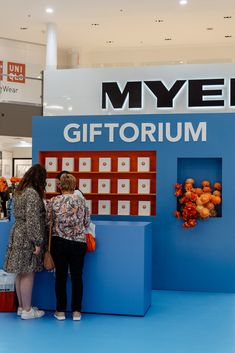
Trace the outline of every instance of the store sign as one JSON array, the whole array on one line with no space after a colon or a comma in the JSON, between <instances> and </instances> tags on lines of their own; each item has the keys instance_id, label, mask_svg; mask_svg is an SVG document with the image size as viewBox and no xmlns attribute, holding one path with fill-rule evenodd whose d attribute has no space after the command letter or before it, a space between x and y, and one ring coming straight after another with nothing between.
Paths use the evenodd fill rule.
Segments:
<instances>
[{"instance_id":1,"label":"store sign","mask_svg":"<svg viewBox=\"0 0 235 353\"><path fill-rule=\"evenodd\" d=\"M7 65L7 81L10 82L25 83L25 76L26 68L25 64L16 63L12 62L8 62Z\"/></svg>"},{"instance_id":2,"label":"store sign","mask_svg":"<svg viewBox=\"0 0 235 353\"><path fill-rule=\"evenodd\" d=\"M97 123L83 124L71 123L65 126L63 133L65 140L70 143L78 143L80 142L85 143L96 142L102 136L102 141L113 142L121 141L129 143L138 142L149 142L153 143L166 141L174 143L182 141L187 142L191 141L194 142L207 142L207 122L200 122L195 126L190 122L164 123L160 122L158 123L146 122L138 124L131 122L127 122L123 124L119 123L110 123Z\"/></svg>"},{"instance_id":3,"label":"store sign","mask_svg":"<svg viewBox=\"0 0 235 353\"><path fill-rule=\"evenodd\" d=\"M123 90L120 89L118 82L106 82L102 83L102 109L107 109L108 100L114 109L123 109L127 100L128 109L142 109L144 106L144 95L152 95L155 100L155 106L158 108L174 108L175 104L175 98L180 95L184 86L187 86L187 93L186 101L187 107L197 108L206 107L224 107L225 103L224 92L224 88L227 83L224 78L219 79L215 78L210 79L174 80L169 88L166 86L163 81L159 80L151 81L135 81L127 82ZM230 106L235 106L235 79L233 78L229 80L230 88L229 90L230 96L228 100Z\"/></svg>"},{"instance_id":4,"label":"store sign","mask_svg":"<svg viewBox=\"0 0 235 353\"><path fill-rule=\"evenodd\" d=\"M212 64L210 65L175 65L151 67L114 68L59 70L47 70L44 75L44 115L95 115L136 114L198 113L219 112L235 112L235 64Z\"/></svg>"},{"instance_id":5,"label":"store sign","mask_svg":"<svg viewBox=\"0 0 235 353\"><path fill-rule=\"evenodd\" d=\"M2 60L0 63L0 102L15 102L35 104L41 104L41 84L42 84L40 80L32 80L29 78L26 79L26 64L10 61ZM27 68L31 70L30 65L27 65Z\"/></svg>"}]
</instances>

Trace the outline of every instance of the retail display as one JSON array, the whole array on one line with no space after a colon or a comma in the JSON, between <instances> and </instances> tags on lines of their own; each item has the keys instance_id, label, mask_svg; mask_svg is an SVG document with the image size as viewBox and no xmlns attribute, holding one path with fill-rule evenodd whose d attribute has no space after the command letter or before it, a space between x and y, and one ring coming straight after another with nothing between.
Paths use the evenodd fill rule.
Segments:
<instances>
[{"instance_id":1,"label":"retail display","mask_svg":"<svg viewBox=\"0 0 235 353\"><path fill-rule=\"evenodd\" d=\"M62 170L70 171L77 178L77 185L84 195L87 201L87 204L92 214L105 215L139 215L143 216L156 215L156 151L44 151L39 153L39 162L47 168L47 183L46 190L48 198L56 195L57 191L56 175Z\"/></svg>"}]
</instances>

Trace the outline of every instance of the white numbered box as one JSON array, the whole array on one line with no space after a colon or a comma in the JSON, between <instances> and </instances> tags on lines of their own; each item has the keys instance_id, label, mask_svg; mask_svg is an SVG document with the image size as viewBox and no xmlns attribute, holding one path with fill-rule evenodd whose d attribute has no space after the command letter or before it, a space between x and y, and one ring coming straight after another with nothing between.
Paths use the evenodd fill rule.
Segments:
<instances>
[{"instance_id":1,"label":"white numbered box","mask_svg":"<svg viewBox=\"0 0 235 353\"><path fill-rule=\"evenodd\" d=\"M90 214L92 213L92 200L86 200L85 202L87 207L88 207Z\"/></svg>"},{"instance_id":2,"label":"white numbered box","mask_svg":"<svg viewBox=\"0 0 235 353\"><path fill-rule=\"evenodd\" d=\"M80 189L82 193L91 193L91 179L79 179L79 189Z\"/></svg>"},{"instance_id":3,"label":"white numbered box","mask_svg":"<svg viewBox=\"0 0 235 353\"><path fill-rule=\"evenodd\" d=\"M130 170L130 158L128 157L118 157L118 171L123 172L129 172Z\"/></svg>"},{"instance_id":4,"label":"white numbered box","mask_svg":"<svg viewBox=\"0 0 235 353\"><path fill-rule=\"evenodd\" d=\"M83 157L79 158L79 171L91 171L91 158L87 157Z\"/></svg>"},{"instance_id":5,"label":"white numbered box","mask_svg":"<svg viewBox=\"0 0 235 353\"><path fill-rule=\"evenodd\" d=\"M130 215L130 201L123 201L119 200L118 203L118 215Z\"/></svg>"},{"instance_id":6,"label":"white numbered box","mask_svg":"<svg viewBox=\"0 0 235 353\"><path fill-rule=\"evenodd\" d=\"M130 193L130 179L118 179L117 189L117 193L123 193L127 194Z\"/></svg>"},{"instance_id":7,"label":"white numbered box","mask_svg":"<svg viewBox=\"0 0 235 353\"><path fill-rule=\"evenodd\" d=\"M149 201L139 201L138 204L138 215L149 216L151 215L151 202Z\"/></svg>"},{"instance_id":8,"label":"white numbered box","mask_svg":"<svg viewBox=\"0 0 235 353\"><path fill-rule=\"evenodd\" d=\"M110 179L98 179L98 193L110 193Z\"/></svg>"},{"instance_id":9,"label":"white numbered box","mask_svg":"<svg viewBox=\"0 0 235 353\"><path fill-rule=\"evenodd\" d=\"M110 215L111 211L111 205L110 200L99 200L98 203L98 214L105 215Z\"/></svg>"},{"instance_id":10,"label":"white numbered box","mask_svg":"<svg viewBox=\"0 0 235 353\"><path fill-rule=\"evenodd\" d=\"M149 194L150 192L150 179L138 179L138 193L141 194Z\"/></svg>"},{"instance_id":11,"label":"white numbered box","mask_svg":"<svg viewBox=\"0 0 235 353\"><path fill-rule=\"evenodd\" d=\"M45 167L47 171L57 171L58 169L58 158L56 157L46 157L45 160Z\"/></svg>"},{"instance_id":12,"label":"white numbered box","mask_svg":"<svg viewBox=\"0 0 235 353\"><path fill-rule=\"evenodd\" d=\"M62 170L67 170L65 171L73 172L74 170L74 158L67 157L63 157L65 158L62 158Z\"/></svg>"},{"instance_id":13,"label":"white numbered box","mask_svg":"<svg viewBox=\"0 0 235 353\"><path fill-rule=\"evenodd\" d=\"M150 158L148 157L138 157L137 166L137 170L142 172L146 172L150 171Z\"/></svg>"},{"instance_id":14,"label":"white numbered box","mask_svg":"<svg viewBox=\"0 0 235 353\"><path fill-rule=\"evenodd\" d=\"M110 172L111 170L111 158L99 158L99 171L106 171Z\"/></svg>"},{"instance_id":15,"label":"white numbered box","mask_svg":"<svg viewBox=\"0 0 235 353\"><path fill-rule=\"evenodd\" d=\"M57 180L54 178L47 178L46 181L46 192L48 193L52 192L56 192L57 190Z\"/></svg>"}]
</instances>

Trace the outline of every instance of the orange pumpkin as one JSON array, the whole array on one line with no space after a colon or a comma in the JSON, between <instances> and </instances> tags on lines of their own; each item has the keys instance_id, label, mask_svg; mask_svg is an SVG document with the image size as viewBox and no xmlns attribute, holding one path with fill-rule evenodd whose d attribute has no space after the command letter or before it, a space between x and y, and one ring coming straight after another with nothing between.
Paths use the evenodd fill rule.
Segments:
<instances>
[{"instance_id":1,"label":"orange pumpkin","mask_svg":"<svg viewBox=\"0 0 235 353\"><path fill-rule=\"evenodd\" d=\"M202 206L202 203L200 198L198 197L196 201L196 203L198 206Z\"/></svg>"},{"instance_id":2,"label":"orange pumpkin","mask_svg":"<svg viewBox=\"0 0 235 353\"><path fill-rule=\"evenodd\" d=\"M215 182L214 185L214 189L221 191L222 190L222 186L221 183L217 182Z\"/></svg>"},{"instance_id":3,"label":"orange pumpkin","mask_svg":"<svg viewBox=\"0 0 235 353\"><path fill-rule=\"evenodd\" d=\"M221 196L221 192L217 190L216 189L213 193L213 195L217 196Z\"/></svg>"},{"instance_id":4,"label":"orange pumpkin","mask_svg":"<svg viewBox=\"0 0 235 353\"><path fill-rule=\"evenodd\" d=\"M185 184L192 184L192 186L195 182L193 178L188 178L187 180L186 178Z\"/></svg>"},{"instance_id":5,"label":"orange pumpkin","mask_svg":"<svg viewBox=\"0 0 235 353\"><path fill-rule=\"evenodd\" d=\"M210 212L207 208L203 207L200 211L200 215L202 218L206 218L209 217L210 213Z\"/></svg>"},{"instance_id":6,"label":"orange pumpkin","mask_svg":"<svg viewBox=\"0 0 235 353\"><path fill-rule=\"evenodd\" d=\"M206 193L211 193L212 191L212 189L208 186L204 186L203 188L203 192Z\"/></svg>"},{"instance_id":7,"label":"orange pumpkin","mask_svg":"<svg viewBox=\"0 0 235 353\"><path fill-rule=\"evenodd\" d=\"M204 187L210 187L210 182L206 180L205 180L201 182L201 185Z\"/></svg>"},{"instance_id":8,"label":"orange pumpkin","mask_svg":"<svg viewBox=\"0 0 235 353\"><path fill-rule=\"evenodd\" d=\"M186 191L190 191L193 187L191 183L186 183L185 185L185 189Z\"/></svg>"},{"instance_id":9,"label":"orange pumpkin","mask_svg":"<svg viewBox=\"0 0 235 353\"><path fill-rule=\"evenodd\" d=\"M211 195L210 201L214 204L218 205L219 204L221 203L221 197L219 196Z\"/></svg>"},{"instance_id":10,"label":"orange pumpkin","mask_svg":"<svg viewBox=\"0 0 235 353\"><path fill-rule=\"evenodd\" d=\"M209 202L210 200L211 195L208 193L203 193L200 197L201 203L204 204Z\"/></svg>"},{"instance_id":11,"label":"orange pumpkin","mask_svg":"<svg viewBox=\"0 0 235 353\"><path fill-rule=\"evenodd\" d=\"M205 207L209 209L210 210L214 208L214 204L211 202L207 202L209 203L205 204Z\"/></svg>"},{"instance_id":12,"label":"orange pumpkin","mask_svg":"<svg viewBox=\"0 0 235 353\"><path fill-rule=\"evenodd\" d=\"M191 191L187 191L186 193L185 191L185 197L189 199L190 199L192 192Z\"/></svg>"},{"instance_id":13,"label":"orange pumpkin","mask_svg":"<svg viewBox=\"0 0 235 353\"><path fill-rule=\"evenodd\" d=\"M194 191L199 197L203 192L204 191L200 188L195 188Z\"/></svg>"}]
</instances>

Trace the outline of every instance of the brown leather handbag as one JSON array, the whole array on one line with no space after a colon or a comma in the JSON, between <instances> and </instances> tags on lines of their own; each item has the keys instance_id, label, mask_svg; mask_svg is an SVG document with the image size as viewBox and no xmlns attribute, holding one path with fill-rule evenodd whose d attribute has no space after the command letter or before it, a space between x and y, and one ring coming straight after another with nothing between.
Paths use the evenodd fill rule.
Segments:
<instances>
[{"instance_id":1,"label":"brown leather handbag","mask_svg":"<svg viewBox=\"0 0 235 353\"><path fill-rule=\"evenodd\" d=\"M52 218L52 209L51 207L50 216L50 220L49 233L48 246L47 250L44 255L44 268L48 271L52 271L55 267L55 265L52 256L50 252L51 247L52 231L52 227L53 223Z\"/></svg>"}]
</instances>

